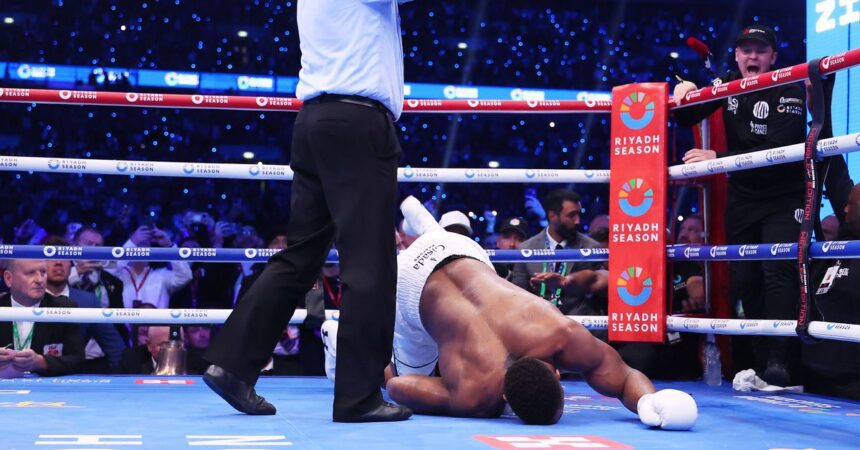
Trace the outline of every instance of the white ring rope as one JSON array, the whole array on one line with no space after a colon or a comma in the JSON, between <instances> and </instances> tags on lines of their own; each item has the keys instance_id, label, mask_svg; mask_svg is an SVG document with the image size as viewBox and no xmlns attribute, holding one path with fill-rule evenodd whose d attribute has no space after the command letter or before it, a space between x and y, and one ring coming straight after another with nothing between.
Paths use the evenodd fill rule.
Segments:
<instances>
[{"instance_id":1,"label":"white ring rope","mask_svg":"<svg viewBox=\"0 0 860 450\"><path fill-rule=\"evenodd\" d=\"M18 321L64 323L117 323L186 325L191 324L219 324L224 323L233 310L227 309L135 309L113 308L40 308L14 307L0 307L0 321ZM296 309L294 314L289 323L294 324L302 324L308 316L306 309ZM339 318L339 310L325 310L326 319Z\"/></svg>"},{"instance_id":2,"label":"white ring rope","mask_svg":"<svg viewBox=\"0 0 860 450\"><path fill-rule=\"evenodd\" d=\"M24 171L50 173L69 173L103 175L116 175L255 180L293 180L293 170L287 165L172 162L6 156L0 156L0 171ZM398 182L516 183L609 183L610 170L520 169L461 168L418 168L406 167L398 169ZM781 164L803 160L804 143L724 157L696 163L670 166L668 170L669 179L685 179ZM824 157L853 152L860 150L860 132L819 140L818 149L820 156Z\"/></svg>"},{"instance_id":3,"label":"white ring rope","mask_svg":"<svg viewBox=\"0 0 860 450\"><path fill-rule=\"evenodd\" d=\"M0 321L56 322L61 323L121 323L178 325L209 324L222 324L233 311L228 309L183 309L43 308L0 307ZM756 320L695 318L679 316L667 316L667 331L707 334L771 336L796 337L797 320ZM860 343L860 324L851 324L815 321L810 323L810 334L816 338ZM609 328L608 316L566 316L590 330L605 330ZM302 324L307 317L307 310L297 309L289 323ZM326 319L338 319L339 310L325 310Z\"/></svg>"}]
</instances>

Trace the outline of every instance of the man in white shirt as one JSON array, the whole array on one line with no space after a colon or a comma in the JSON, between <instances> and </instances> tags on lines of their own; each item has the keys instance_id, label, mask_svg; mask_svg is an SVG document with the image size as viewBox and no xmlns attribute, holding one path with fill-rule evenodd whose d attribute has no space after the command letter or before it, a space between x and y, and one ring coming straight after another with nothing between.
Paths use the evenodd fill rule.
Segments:
<instances>
[{"instance_id":1,"label":"man in white shirt","mask_svg":"<svg viewBox=\"0 0 860 450\"><path fill-rule=\"evenodd\" d=\"M294 172L287 249L273 256L263 273L235 309L205 356L212 363L203 380L237 410L250 414L275 414L275 408L256 393L253 386L290 317L317 277L333 240L340 252L343 288L340 330L340 348L350 348L337 356L340 375L335 387L333 419L340 422L394 421L407 419L412 413L408 408L384 402L380 391L384 370L390 360L395 310L396 252L390 231L394 229L397 197L397 168L401 151L394 124L403 110L403 57L397 0L298 0L297 17L302 57L296 96L305 102L295 121L290 164Z\"/></svg>"},{"instance_id":2,"label":"man in white shirt","mask_svg":"<svg viewBox=\"0 0 860 450\"><path fill-rule=\"evenodd\" d=\"M189 263L182 261L174 261L170 263L170 267L152 267L147 261L119 261L116 266L107 269L123 282L123 302L125 308L138 308L144 303L149 303L158 308L169 308L170 296L179 290L191 281L192 275ZM127 248L157 246L164 247L175 247L165 232L157 228L144 225L137 229L123 246Z\"/></svg>"}]
</instances>

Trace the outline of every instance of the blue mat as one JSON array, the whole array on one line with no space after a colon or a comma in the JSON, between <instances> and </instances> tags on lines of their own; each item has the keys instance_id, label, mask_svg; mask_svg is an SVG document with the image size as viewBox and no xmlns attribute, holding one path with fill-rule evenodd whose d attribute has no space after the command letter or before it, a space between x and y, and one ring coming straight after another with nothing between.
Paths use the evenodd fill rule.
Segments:
<instances>
[{"instance_id":1,"label":"blue mat","mask_svg":"<svg viewBox=\"0 0 860 450\"><path fill-rule=\"evenodd\" d=\"M331 419L332 384L324 378L261 378L257 390L279 408L276 416L247 416L236 412L206 387L198 377L157 378L77 376L73 377L0 380L0 416L5 429L0 435L0 448L5 449L265 449L293 448L298 449L518 449L526 448L679 449L709 448L754 449L788 448L843 449L860 447L860 403L808 395L743 394L732 391L729 386L714 388L698 382L658 383L658 388L670 387L692 393L699 406L699 420L693 431L676 433L646 428L616 400L599 396L583 382L565 381L566 413L556 426L523 426L514 416L495 419L464 419L418 415L405 422L377 424L336 424Z\"/></svg>"}]
</instances>

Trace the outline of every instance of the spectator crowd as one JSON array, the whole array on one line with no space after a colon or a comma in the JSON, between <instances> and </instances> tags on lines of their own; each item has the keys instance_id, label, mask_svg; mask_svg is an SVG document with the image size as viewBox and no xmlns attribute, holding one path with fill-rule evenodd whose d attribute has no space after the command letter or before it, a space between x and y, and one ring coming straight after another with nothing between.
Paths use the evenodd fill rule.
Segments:
<instances>
[{"instance_id":1,"label":"spectator crowd","mask_svg":"<svg viewBox=\"0 0 860 450\"><path fill-rule=\"evenodd\" d=\"M788 31L804 29L803 15L784 14L774 1L746 7L740 13L703 2L692 9L684 2L620 2L586 1L566 10L556 2L537 0L495 9L490 2L415 2L401 7L406 81L434 83L517 86L530 88L607 90L629 82L670 81L677 75L704 83L710 78L684 43L691 35L711 45L719 73L731 65L737 23L767 22L783 35L779 50L781 66L803 62L805 45L801 34ZM13 244L148 247L286 248L290 185L284 182L28 173L0 171L0 243ZM0 26L0 38L17 44L0 46L0 61L149 69L295 76L300 68L295 2L151 1L118 6L109 2L39 0L0 6L0 13L15 20ZM250 150L264 163L287 164L293 116L275 113L0 104L0 155L197 162L248 162L242 154ZM0 305L123 308L233 308L261 272L260 264L164 263L6 260ZM402 117L397 127L404 151L402 167L486 167L550 169L607 169L609 128L606 116L411 115ZM401 190L422 199L450 231L466 234L488 248L605 248L610 237L606 185L500 185L479 189L463 184L401 184ZM48 375L75 373L152 373L159 348L169 339L169 329L157 326L51 324L51 332L62 349L31 339L27 347L38 351L15 357L17 370L0 358L0 377L26 371ZM606 314L606 264L495 265L499 275L555 304L564 314ZM310 317L302 324L286 327L266 373L323 375L322 310L340 308L339 266L327 264L305 302ZM620 348L624 360L648 374L666 378L694 378L701 375L697 337L676 337L664 346ZM703 314L702 268L696 264L671 268L669 313ZM695 196L687 196L670 212L669 243L703 243L703 223ZM181 335L188 352L188 370L196 374L206 369L201 354L218 327L186 326ZM679 152L670 154L670 163L679 163L683 150L692 147L689 130L672 128ZM41 323L13 331L16 349ZM394 235L401 249L415 239L399 229ZM7 334L0 323L0 346Z\"/></svg>"}]
</instances>

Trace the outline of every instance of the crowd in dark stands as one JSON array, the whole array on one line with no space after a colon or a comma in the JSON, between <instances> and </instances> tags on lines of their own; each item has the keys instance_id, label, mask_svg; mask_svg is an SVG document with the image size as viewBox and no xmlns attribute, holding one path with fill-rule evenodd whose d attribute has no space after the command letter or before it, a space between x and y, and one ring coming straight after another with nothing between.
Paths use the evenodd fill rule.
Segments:
<instances>
[{"instance_id":1,"label":"crowd in dark stands","mask_svg":"<svg viewBox=\"0 0 860 450\"><path fill-rule=\"evenodd\" d=\"M609 91L614 85L650 81L674 81L675 74L705 85L710 77L684 41L692 35L709 44L716 55L717 72L725 72L732 62L733 40L740 24L762 21L781 32L780 64L797 64L806 60L803 35L789 30L804 30L803 14L786 14L771 2L741 7L703 3L691 8L686 2L673 2L589 1L568 4L544 0L513 2L497 8L492 1L411 2L401 7L406 82L514 86L535 89L583 89ZM149 69L296 76L300 67L295 1L205 2L154 0L124 3L71 0L38 0L0 5L0 14L15 20L0 26L0 41L16 44L0 46L0 61ZM121 245L145 228L145 244L158 245L282 248L289 207L289 182L31 173L0 171L0 244L38 244L51 234L74 240L79 227L91 227L103 235L104 245ZM294 114L161 109L0 104L0 155L194 162L287 164ZM484 167L554 169L607 169L609 129L607 115L503 115L405 114L397 124L404 152L401 167ZM507 226L531 237L546 225L546 213L531 206L558 185L501 184L479 189L466 184L404 183L400 189L429 203L437 214L459 209L470 219L473 237L490 248ZM322 370L318 318L285 331L269 369L275 373L320 374ZM172 307L232 307L240 298L239 291L260 272L257 268L231 265L227 298L219 305L196 303L196 296L224 272L209 265L194 264L191 279L170 292ZM605 243L607 230L588 230L591 219L608 214L607 185L581 184L569 187L581 195L581 231ZM336 275L323 273L316 289L326 308L338 307ZM125 344L142 346L125 366L147 365L147 330L140 331ZM188 345L196 350L208 344L208 330L186 330ZM678 154L691 147L689 130L676 130ZM670 217L698 214L696 202L685 201ZM255 152L255 158L245 160L245 151ZM673 153L669 163L681 162Z\"/></svg>"},{"instance_id":2,"label":"crowd in dark stands","mask_svg":"<svg viewBox=\"0 0 860 450\"><path fill-rule=\"evenodd\" d=\"M683 43L691 35L709 43L721 68L728 68L736 24L761 20L786 31L781 34L780 63L791 64L804 61L803 39L787 30L803 29L801 16L782 14L768 6L747 7L738 18L732 8L703 4L691 9L682 3L666 3L657 8L647 2L619 2L611 8L601 2L578 2L575 8L563 8L552 1L516 2L509 8L494 8L487 2L413 2L402 6L406 81L541 88L610 90L613 85L645 81L671 81L676 74L703 83L709 78L696 57ZM300 68L294 2L211 2L153 1L117 6L110 3L54 0L2 5L0 11L15 21L0 27L0 39L17 44L0 47L0 60L109 67L295 76ZM293 114L0 104L0 151L6 155L207 162L246 162L243 150L251 149L265 163L287 163ZM82 176L3 173L4 184L1 235L10 242L12 227L31 217L48 227L63 225L64 219L103 227L110 242L118 219L155 213L156 221L169 228L170 215L190 208L204 210L221 219L252 224L267 235L286 220L289 183ZM503 168L595 169L608 168L606 115L528 116L410 114L399 122L404 153L402 164L417 167L486 167L494 160ZM473 213L482 232L484 210L496 210L500 216L518 215L523 186L504 184L486 192L463 185L407 184L402 188L435 200L438 210L458 209ZM575 189L584 197L585 217L607 213L605 185L582 185Z\"/></svg>"}]
</instances>

